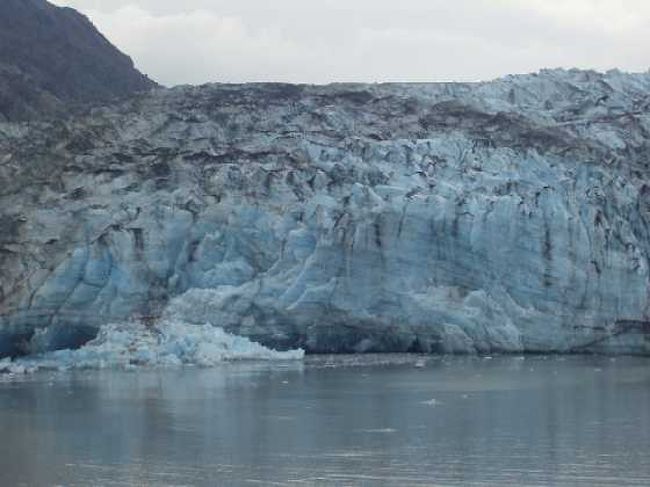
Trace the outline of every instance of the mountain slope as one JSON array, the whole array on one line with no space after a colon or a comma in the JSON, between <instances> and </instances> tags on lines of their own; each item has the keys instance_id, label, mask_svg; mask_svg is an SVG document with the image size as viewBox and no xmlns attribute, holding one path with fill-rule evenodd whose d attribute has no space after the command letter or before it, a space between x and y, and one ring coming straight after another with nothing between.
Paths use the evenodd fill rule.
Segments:
<instances>
[{"instance_id":1,"label":"mountain slope","mask_svg":"<svg viewBox=\"0 0 650 487\"><path fill-rule=\"evenodd\" d=\"M119 51L103 36L99 33L87 18L73 9L55 6L44 0L1 0L0 5L0 119L11 120L35 119L42 115L55 115L67 112L71 106L108 101L148 89L156 85L135 69L130 58Z\"/></svg>"}]
</instances>

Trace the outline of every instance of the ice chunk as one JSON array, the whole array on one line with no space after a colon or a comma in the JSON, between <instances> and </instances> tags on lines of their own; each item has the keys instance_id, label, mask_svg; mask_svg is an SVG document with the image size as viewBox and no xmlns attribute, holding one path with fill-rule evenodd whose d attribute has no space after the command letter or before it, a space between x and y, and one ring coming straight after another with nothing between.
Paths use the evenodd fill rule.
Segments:
<instances>
[{"instance_id":1,"label":"ice chunk","mask_svg":"<svg viewBox=\"0 0 650 487\"><path fill-rule=\"evenodd\" d=\"M27 367L21 364L13 362L9 357L4 359L0 360L0 374L20 375L24 374L30 370Z\"/></svg>"},{"instance_id":2,"label":"ice chunk","mask_svg":"<svg viewBox=\"0 0 650 487\"><path fill-rule=\"evenodd\" d=\"M424 405L431 406L437 406L441 404L440 401L434 398L432 398L432 399L424 401L422 401L423 406Z\"/></svg>"},{"instance_id":3,"label":"ice chunk","mask_svg":"<svg viewBox=\"0 0 650 487\"><path fill-rule=\"evenodd\" d=\"M138 323L105 324L100 330L96 338L77 350L62 350L50 352L34 357L26 357L11 361L1 361L0 372L31 371L41 369L51 369L58 370L88 368L130 368L138 366L163 367L189 365L208 367L225 361L248 360L301 360L305 354L303 350L293 350L282 352L269 349L246 338L230 334L221 329L210 324L195 325L168 319L154 326L148 326Z\"/></svg>"}]
</instances>

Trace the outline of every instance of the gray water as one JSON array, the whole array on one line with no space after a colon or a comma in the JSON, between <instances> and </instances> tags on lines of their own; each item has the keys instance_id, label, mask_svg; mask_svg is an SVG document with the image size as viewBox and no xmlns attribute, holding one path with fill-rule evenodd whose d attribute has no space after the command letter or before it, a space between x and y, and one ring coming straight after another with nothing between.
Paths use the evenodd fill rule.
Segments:
<instances>
[{"instance_id":1,"label":"gray water","mask_svg":"<svg viewBox=\"0 0 650 487\"><path fill-rule=\"evenodd\" d=\"M210 369L199 369L41 373L19 381L4 379L0 383L0 486L88 485L235 485L417 486L421 485L478 486L591 486L650 485L650 358L562 357L429 358L397 356L308 358L304 364L236 364Z\"/></svg>"}]
</instances>

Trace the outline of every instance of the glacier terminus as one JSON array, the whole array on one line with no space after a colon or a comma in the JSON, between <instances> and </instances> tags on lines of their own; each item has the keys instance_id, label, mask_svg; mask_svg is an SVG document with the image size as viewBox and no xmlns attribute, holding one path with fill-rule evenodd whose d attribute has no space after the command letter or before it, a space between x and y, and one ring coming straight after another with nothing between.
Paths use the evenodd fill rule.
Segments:
<instances>
[{"instance_id":1,"label":"glacier terminus","mask_svg":"<svg viewBox=\"0 0 650 487\"><path fill-rule=\"evenodd\" d=\"M117 105L108 105L62 120L0 124L0 356L15 356L81 346L108 323L154 323L172 318L186 324L211 324L278 350L303 349L308 352L443 352L447 353L554 352L650 353L649 304L650 206L650 73L549 70L479 83L291 85L281 84L211 85L157 89Z\"/></svg>"}]
</instances>

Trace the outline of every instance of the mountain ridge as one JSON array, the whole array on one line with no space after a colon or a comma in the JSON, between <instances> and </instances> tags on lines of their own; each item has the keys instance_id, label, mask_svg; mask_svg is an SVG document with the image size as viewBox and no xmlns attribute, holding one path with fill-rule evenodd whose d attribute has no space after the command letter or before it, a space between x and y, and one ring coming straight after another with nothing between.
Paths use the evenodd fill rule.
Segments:
<instances>
[{"instance_id":1,"label":"mountain ridge","mask_svg":"<svg viewBox=\"0 0 650 487\"><path fill-rule=\"evenodd\" d=\"M3 0L0 4L0 118L11 121L31 120L51 116L61 116L92 104L110 103L138 92L153 88L157 84L136 70L131 59L116 48L97 30L86 16L69 7L58 7L44 0Z\"/></svg>"}]
</instances>

